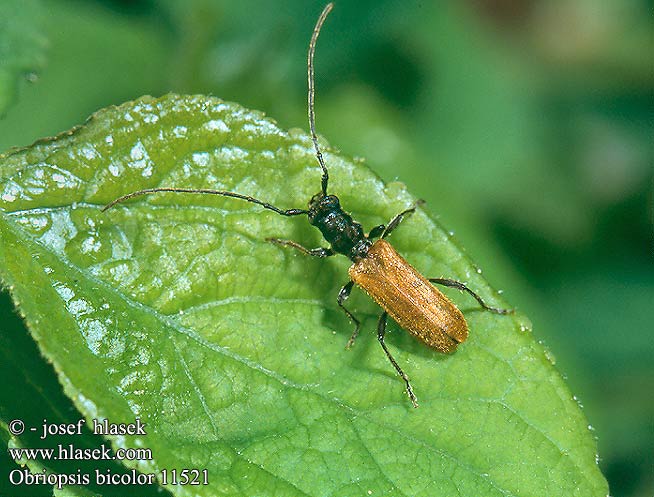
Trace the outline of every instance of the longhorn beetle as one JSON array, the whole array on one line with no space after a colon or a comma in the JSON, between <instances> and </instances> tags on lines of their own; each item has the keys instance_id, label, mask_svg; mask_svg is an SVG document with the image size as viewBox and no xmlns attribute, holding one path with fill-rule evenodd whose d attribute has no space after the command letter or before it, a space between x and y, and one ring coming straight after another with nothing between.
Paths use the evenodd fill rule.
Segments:
<instances>
[{"instance_id":1,"label":"longhorn beetle","mask_svg":"<svg viewBox=\"0 0 654 497\"><path fill-rule=\"evenodd\" d=\"M405 383L407 392L414 407L419 406L408 377L391 354L384 341L387 319L389 315L402 327L427 346L445 353L453 352L468 336L468 326L462 313L450 300L430 283L434 283L464 291L476 299L483 309L500 314L506 314L513 311L489 306L473 291L461 282L444 278L425 278L404 259L395 250L385 239L394 231L407 215L413 213L422 201L397 214L387 225L377 225L366 236L360 224L341 208L338 196L328 193L329 174L320 149L315 129L314 94L314 58L316 43L322 26L334 4L328 3L320 15L312 33L308 51L308 114L310 131L318 163L322 171L321 190L310 199L307 209L282 209L250 196L228 191L169 187L143 189L120 197L103 207L103 211L136 196L164 192L219 195L245 200L287 217L307 215L309 223L318 228L331 247L309 249L294 241L272 238L265 239L275 244L296 249L307 255L323 258L342 253L354 262L348 272L351 280L341 288L337 298L338 305L354 324L355 328L345 348L352 346L359 332L361 322L342 304L349 296L354 284L358 285L382 307L383 311L378 321L377 338L388 359Z\"/></svg>"}]
</instances>

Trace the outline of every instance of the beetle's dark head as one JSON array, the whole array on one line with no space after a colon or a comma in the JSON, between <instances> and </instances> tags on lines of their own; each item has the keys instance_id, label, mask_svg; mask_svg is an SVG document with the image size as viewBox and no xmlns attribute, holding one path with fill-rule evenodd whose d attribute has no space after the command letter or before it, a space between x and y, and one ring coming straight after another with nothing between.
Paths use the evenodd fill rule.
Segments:
<instances>
[{"instance_id":1,"label":"beetle's dark head","mask_svg":"<svg viewBox=\"0 0 654 497\"><path fill-rule=\"evenodd\" d=\"M324 218L328 213L341 210L340 202L337 196L333 195L326 195L322 192L319 192L311 198L308 204L308 220L313 225L315 220Z\"/></svg>"}]
</instances>

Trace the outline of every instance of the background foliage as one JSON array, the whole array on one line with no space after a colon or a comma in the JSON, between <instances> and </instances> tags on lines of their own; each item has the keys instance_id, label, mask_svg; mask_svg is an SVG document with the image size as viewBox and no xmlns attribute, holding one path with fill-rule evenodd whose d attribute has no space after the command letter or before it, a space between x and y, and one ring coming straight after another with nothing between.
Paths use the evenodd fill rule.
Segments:
<instances>
[{"instance_id":1,"label":"background foliage","mask_svg":"<svg viewBox=\"0 0 654 497\"><path fill-rule=\"evenodd\" d=\"M535 333L546 341L598 432L601 463L614 495L643 495L653 486L651 393L653 386L651 324L654 320L651 212L653 104L651 2L640 0L522 2L499 0L430 3L386 1L339 2L323 33L317 58L318 130L346 153L366 157L371 167L387 180L400 179L414 193L426 199L494 283L533 320ZM96 109L148 94L208 92L269 113L283 127L305 127L305 52L309 33L323 2L291 0L267 10L258 2L146 0L139 2L53 1L29 4L41 14L26 17L29 49L15 57L6 57L7 29L0 23L0 102L10 102L14 91L5 74L31 73L40 66L44 41L49 43L36 84L21 84L17 99L0 120L0 151L77 125ZM1 313L12 312L8 297L3 294ZM17 319L2 326L21 325Z\"/></svg>"}]
</instances>

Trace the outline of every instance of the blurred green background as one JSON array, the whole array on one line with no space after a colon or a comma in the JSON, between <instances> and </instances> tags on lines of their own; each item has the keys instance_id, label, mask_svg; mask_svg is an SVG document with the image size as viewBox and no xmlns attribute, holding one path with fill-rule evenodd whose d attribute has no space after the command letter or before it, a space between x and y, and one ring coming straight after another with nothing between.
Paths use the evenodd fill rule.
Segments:
<instances>
[{"instance_id":1,"label":"blurred green background","mask_svg":"<svg viewBox=\"0 0 654 497\"><path fill-rule=\"evenodd\" d=\"M654 86L654 2L650 0L478 0L431 2L388 0L340 1L325 26L317 50L317 125L320 134L349 155L365 157L370 167L386 180L402 180L450 228L493 285L504 290L508 300L532 317L535 336L546 343L597 432L600 462L614 496L651 496L654 485L654 244L652 229ZM15 93L0 122L0 150L26 145L80 123L95 110L146 94L209 93L268 113L284 127L306 128L306 46L323 1L293 0L278 2L199 0L144 0L30 1L2 0L6 14L0 22L0 97ZM13 312L8 295L1 294L0 313ZM11 74L22 74L17 87Z\"/></svg>"}]
</instances>

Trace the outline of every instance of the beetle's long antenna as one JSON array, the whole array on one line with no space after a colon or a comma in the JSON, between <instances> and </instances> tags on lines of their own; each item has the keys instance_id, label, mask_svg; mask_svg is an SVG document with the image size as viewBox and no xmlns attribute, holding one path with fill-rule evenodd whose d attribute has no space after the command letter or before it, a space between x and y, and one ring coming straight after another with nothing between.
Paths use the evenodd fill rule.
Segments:
<instances>
[{"instance_id":1,"label":"beetle's long antenna","mask_svg":"<svg viewBox=\"0 0 654 497\"><path fill-rule=\"evenodd\" d=\"M203 194L209 194L230 197L244 200L248 202L254 203L273 211L281 215L288 216L294 216L308 213L302 209L290 209L284 210L250 196L240 194L233 192L208 189L194 189L186 188L160 187L140 190L122 196L117 198L102 208L103 212L111 208L117 204L138 196L162 192L182 193Z\"/></svg>"},{"instance_id":2,"label":"beetle's long antenna","mask_svg":"<svg viewBox=\"0 0 654 497\"><path fill-rule=\"evenodd\" d=\"M314 92L314 56L317 39L326 18L333 8L333 3L329 3L325 7L319 17L313 31L308 50L308 113L310 130L317 158L323 174L321 179L322 193L327 196L327 191L329 176L319 145L315 129ZM117 198L102 208L103 212L118 204L135 197L145 195L164 192L218 195L240 199L256 204L285 216L295 216L309 213L303 209L290 209L284 210L250 196L228 191L205 189L176 188L171 187L159 187L139 190Z\"/></svg>"},{"instance_id":3,"label":"beetle's long antenna","mask_svg":"<svg viewBox=\"0 0 654 497\"><path fill-rule=\"evenodd\" d=\"M323 171L321 182L323 195L327 195L327 190L329 175L319 147L315 129L314 92L314 56L317 39L323 24L327 16L333 8L333 3L329 3L325 7L319 17L313 31L309 46L308 55L308 110L309 124L317 159Z\"/></svg>"}]
</instances>

